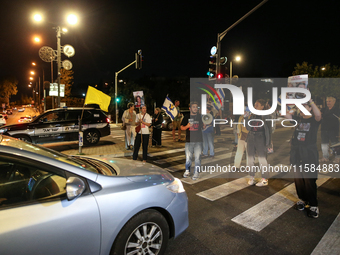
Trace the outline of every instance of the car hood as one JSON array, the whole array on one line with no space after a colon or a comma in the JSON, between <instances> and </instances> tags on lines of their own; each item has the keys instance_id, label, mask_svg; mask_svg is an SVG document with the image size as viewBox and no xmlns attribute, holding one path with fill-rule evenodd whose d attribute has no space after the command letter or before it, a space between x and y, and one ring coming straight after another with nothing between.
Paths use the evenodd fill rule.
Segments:
<instances>
[{"instance_id":1,"label":"car hood","mask_svg":"<svg viewBox=\"0 0 340 255\"><path fill-rule=\"evenodd\" d=\"M109 157L84 156L77 156L81 158L83 157L86 158L93 159L104 162L112 166L117 172L117 176L126 177L132 181L137 182L145 182L147 177L149 181L153 180L153 181L157 180L169 182L173 181L174 177L169 173L161 168L154 165L148 163L144 163L140 161Z\"/></svg>"}]
</instances>

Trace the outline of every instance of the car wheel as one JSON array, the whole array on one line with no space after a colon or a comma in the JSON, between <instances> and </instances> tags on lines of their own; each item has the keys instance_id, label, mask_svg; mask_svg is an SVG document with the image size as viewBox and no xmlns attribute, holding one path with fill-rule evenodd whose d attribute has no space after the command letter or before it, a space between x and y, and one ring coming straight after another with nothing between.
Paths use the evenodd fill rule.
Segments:
<instances>
[{"instance_id":1,"label":"car wheel","mask_svg":"<svg viewBox=\"0 0 340 255\"><path fill-rule=\"evenodd\" d=\"M173 128L173 123L171 122L169 122L167 126L168 131L169 130L172 130Z\"/></svg>"},{"instance_id":2,"label":"car wheel","mask_svg":"<svg viewBox=\"0 0 340 255\"><path fill-rule=\"evenodd\" d=\"M30 142L31 144L32 141L30 137L26 135L15 135L17 136L13 136L13 137L26 142Z\"/></svg>"},{"instance_id":3,"label":"car wheel","mask_svg":"<svg viewBox=\"0 0 340 255\"><path fill-rule=\"evenodd\" d=\"M143 254L157 254L159 255L164 254L168 241L169 237L169 228L168 224L166 220L162 214L154 210L146 210L136 215L128 221L118 235L115 241L111 251L111 255Z\"/></svg>"},{"instance_id":4,"label":"car wheel","mask_svg":"<svg viewBox=\"0 0 340 255\"><path fill-rule=\"evenodd\" d=\"M90 145L94 145L98 143L100 139L100 135L98 131L94 130L89 130L84 132L84 140L85 144Z\"/></svg>"}]
</instances>

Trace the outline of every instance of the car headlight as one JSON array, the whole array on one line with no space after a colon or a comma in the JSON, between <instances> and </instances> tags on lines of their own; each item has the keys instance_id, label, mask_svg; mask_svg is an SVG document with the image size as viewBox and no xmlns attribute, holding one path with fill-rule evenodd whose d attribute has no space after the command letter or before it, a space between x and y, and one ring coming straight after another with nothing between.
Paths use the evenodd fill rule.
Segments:
<instances>
[{"instance_id":1,"label":"car headlight","mask_svg":"<svg viewBox=\"0 0 340 255\"><path fill-rule=\"evenodd\" d=\"M178 178L174 178L174 181L165 187L171 191L171 192L176 193L181 193L185 192L185 190L182 183Z\"/></svg>"},{"instance_id":2,"label":"car headlight","mask_svg":"<svg viewBox=\"0 0 340 255\"><path fill-rule=\"evenodd\" d=\"M7 132L7 128L2 128L4 129L0 129L0 134L4 134L3 133Z\"/></svg>"}]
</instances>

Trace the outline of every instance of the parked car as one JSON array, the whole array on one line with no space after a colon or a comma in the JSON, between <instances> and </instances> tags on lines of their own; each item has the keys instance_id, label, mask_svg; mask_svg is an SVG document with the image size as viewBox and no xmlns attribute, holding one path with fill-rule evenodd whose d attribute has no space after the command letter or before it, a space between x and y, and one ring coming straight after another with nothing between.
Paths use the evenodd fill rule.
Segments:
<instances>
[{"instance_id":1,"label":"parked car","mask_svg":"<svg viewBox=\"0 0 340 255\"><path fill-rule=\"evenodd\" d=\"M79 137L79 126L78 119L83 115L82 125L84 144L91 145L98 143L101 137L110 135L110 129L109 120L105 114L100 109L92 108L84 108L84 111L82 115L83 108L78 107L76 108L64 108L48 110L35 118L29 123L23 123L4 126L0 128L0 134L9 135L19 139L34 143L48 143L64 141L78 141Z\"/></svg>"},{"instance_id":2,"label":"parked car","mask_svg":"<svg viewBox=\"0 0 340 255\"><path fill-rule=\"evenodd\" d=\"M14 107L13 110L17 110L17 107Z\"/></svg>"},{"instance_id":3,"label":"parked car","mask_svg":"<svg viewBox=\"0 0 340 255\"><path fill-rule=\"evenodd\" d=\"M27 123L32 121L32 120L31 116L27 115L25 116L21 116L19 120L17 121L20 123Z\"/></svg>"},{"instance_id":4,"label":"parked car","mask_svg":"<svg viewBox=\"0 0 340 255\"><path fill-rule=\"evenodd\" d=\"M2 113L3 119L4 117L7 121L8 117L8 116L5 111Z\"/></svg>"},{"instance_id":5,"label":"parked car","mask_svg":"<svg viewBox=\"0 0 340 255\"><path fill-rule=\"evenodd\" d=\"M0 126L6 125L6 121L5 117L1 114L0 115Z\"/></svg>"},{"instance_id":6,"label":"parked car","mask_svg":"<svg viewBox=\"0 0 340 255\"><path fill-rule=\"evenodd\" d=\"M162 128L165 130L172 130L173 128L173 126L171 118L163 111L162 110L163 119ZM182 114L182 120L186 114L190 114L190 110L182 110L180 111Z\"/></svg>"},{"instance_id":7,"label":"parked car","mask_svg":"<svg viewBox=\"0 0 340 255\"><path fill-rule=\"evenodd\" d=\"M11 137L0 135L0 222L1 226L0 235L1 254L86 254L91 255L98 254L164 254L169 238L178 237L188 226L188 199L181 181L166 171L153 165L119 158L104 158L85 156L68 156L44 147L15 139Z\"/></svg>"},{"instance_id":8,"label":"parked car","mask_svg":"<svg viewBox=\"0 0 340 255\"><path fill-rule=\"evenodd\" d=\"M12 109L7 109L6 112L6 114L11 115L13 114Z\"/></svg>"}]
</instances>

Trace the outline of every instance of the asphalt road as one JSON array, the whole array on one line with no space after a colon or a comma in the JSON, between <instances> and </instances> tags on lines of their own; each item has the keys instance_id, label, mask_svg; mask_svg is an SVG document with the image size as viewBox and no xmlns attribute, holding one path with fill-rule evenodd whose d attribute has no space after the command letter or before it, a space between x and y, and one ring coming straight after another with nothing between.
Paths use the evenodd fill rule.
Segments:
<instances>
[{"instance_id":1,"label":"asphalt road","mask_svg":"<svg viewBox=\"0 0 340 255\"><path fill-rule=\"evenodd\" d=\"M247 174L207 173L201 174L201 178L197 181L182 177L185 168L184 143L178 143L178 149L167 150L160 153L149 153L148 162L159 166L169 171L176 177L182 180L189 199L189 227L184 233L174 240L170 240L166 254L172 255L195 254L199 255L228 254L339 254L340 246L340 179L331 177L327 174L319 175L318 186L318 194L320 213L320 217L316 219L308 218L305 211L300 212L293 209L293 204L297 200L293 179L289 178L284 174L274 176L269 179L269 185L265 187L247 186ZM222 136L215 137L215 159L202 159L202 165L209 166L225 166L232 165L235 153L234 147L231 143L233 139L232 133L223 132ZM276 129L273 137L275 153L268 155L268 163L272 165L289 165L289 139L293 131L289 128ZM108 142L122 142L123 131L117 128L113 130L115 134L104 138L100 141L104 144ZM33 108L21 113L14 113L9 119L15 122L22 115L34 115ZM70 146L62 143L58 143L49 148L61 151ZM163 134L163 141L172 142L171 132L166 130ZM318 144L320 149L320 132Z\"/></svg>"}]
</instances>

